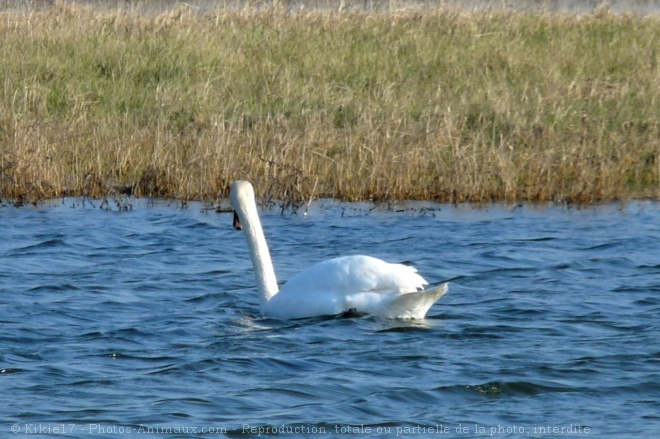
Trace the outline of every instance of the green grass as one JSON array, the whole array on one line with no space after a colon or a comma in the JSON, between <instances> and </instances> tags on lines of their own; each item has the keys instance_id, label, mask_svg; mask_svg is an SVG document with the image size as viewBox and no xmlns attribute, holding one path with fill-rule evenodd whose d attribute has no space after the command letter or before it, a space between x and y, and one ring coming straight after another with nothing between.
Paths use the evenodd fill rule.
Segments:
<instances>
[{"instance_id":1,"label":"green grass","mask_svg":"<svg viewBox=\"0 0 660 439\"><path fill-rule=\"evenodd\" d=\"M136 195L208 200L225 194L234 179L251 179L261 195L307 199L311 196L332 196L349 200L403 198L432 199L451 202L505 200L594 202L644 196L660 198L660 19L607 14L575 15L475 12L441 9L423 14L411 12L344 14L326 11L286 14L276 8L217 11L201 17L182 7L157 17L94 9L59 2L53 7L28 13L0 12L0 79L0 196L33 200L65 194L102 196L118 186L131 188Z\"/></svg>"}]
</instances>

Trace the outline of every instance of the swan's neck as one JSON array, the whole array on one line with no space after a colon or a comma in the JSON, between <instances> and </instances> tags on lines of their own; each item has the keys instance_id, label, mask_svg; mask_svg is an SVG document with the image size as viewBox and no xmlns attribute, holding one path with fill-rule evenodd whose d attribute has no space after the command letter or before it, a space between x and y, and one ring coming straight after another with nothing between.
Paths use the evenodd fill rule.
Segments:
<instances>
[{"instance_id":1,"label":"swan's neck","mask_svg":"<svg viewBox=\"0 0 660 439\"><path fill-rule=\"evenodd\" d=\"M238 212L249 249L260 297L260 304L262 308L279 291L275 273L268 247L259 217L256 205L246 206L243 212Z\"/></svg>"}]
</instances>

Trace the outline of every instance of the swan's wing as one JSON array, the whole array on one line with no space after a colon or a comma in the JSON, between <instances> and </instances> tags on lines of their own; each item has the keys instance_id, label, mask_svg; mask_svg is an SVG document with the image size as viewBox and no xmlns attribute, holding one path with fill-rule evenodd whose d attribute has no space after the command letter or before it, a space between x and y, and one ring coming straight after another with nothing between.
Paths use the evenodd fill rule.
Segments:
<instances>
[{"instance_id":1,"label":"swan's wing","mask_svg":"<svg viewBox=\"0 0 660 439\"><path fill-rule=\"evenodd\" d=\"M424 288L428 283L419 275L414 267L398 264L392 264L376 258L360 255L334 258L314 265L290 279L281 290L305 290L309 295L317 292L330 290L340 294L348 294L360 292L391 293L397 294L418 291Z\"/></svg>"},{"instance_id":2,"label":"swan's wing","mask_svg":"<svg viewBox=\"0 0 660 439\"><path fill-rule=\"evenodd\" d=\"M332 259L314 265L290 279L270 301L266 306L266 314L274 317L287 319L308 317L318 315L333 315L342 313L352 309L361 312L378 315L389 316L388 309L391 303L401 307L414 300L392 302L399 296L422 291L427 282L417 273L415 268L400 264L392 264L373 257L358 255ZM408 316L402 314L401 318L424 318ZM435 300L426 307L425 312L433 304Z\"/></svg>"}]
</instances>

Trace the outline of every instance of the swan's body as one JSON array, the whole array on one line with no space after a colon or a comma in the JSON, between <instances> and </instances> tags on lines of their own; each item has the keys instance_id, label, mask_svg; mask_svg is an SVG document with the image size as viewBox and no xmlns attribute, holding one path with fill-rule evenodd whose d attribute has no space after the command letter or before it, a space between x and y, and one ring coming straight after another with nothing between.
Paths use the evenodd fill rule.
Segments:
<instances>
[{"instance_id":1,"label":"swan's body","mask_svg":"<svg viewBox=\"0 0 660 439\"><path fill-rule=\"evenodd\" d=\"M388 318L423 319L431 306L447 292L447 283L425 291L424 286L429 284L417 272L415 268L406 265L389 263L373 257L359 255L334 258L314 265L290 279L279 291L271 259L259 218L252 186L248 181L237 181L231 187L231 201L241 225L236 227L244 229L252 260L260 296L261 315L282 319L292 319L339 314L350 311Z\"/></svg>"}]
</instances>

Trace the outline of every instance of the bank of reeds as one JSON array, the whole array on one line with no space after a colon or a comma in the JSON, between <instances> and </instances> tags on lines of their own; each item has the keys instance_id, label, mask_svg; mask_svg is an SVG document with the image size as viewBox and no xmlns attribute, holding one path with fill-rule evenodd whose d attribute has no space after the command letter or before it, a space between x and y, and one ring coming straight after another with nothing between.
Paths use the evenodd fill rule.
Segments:
<instances>
[{"instance_id":1,"label":"bank of reeds","mask_svg":"<svg viewBox=\"0 0 660 439\"><path fill-rule=\"evenodd\" d=\"M276 7L219 11L202 16L184 6L162 15L144 16L119 10L103 11L61 2L38 11L0 12L0 195L30 201L64 194L98 196L117 190L141 196L207 199L225 195L233 179L251 179L262 195L305 200L312 196L331 196L347 199L433 199L450 202L504 200L591 202L645 196L660 198L660 19L600 13L581 15L470 12L448 9L350 14L328 11L286 13Z\"/></svg>"}]
</instances>

